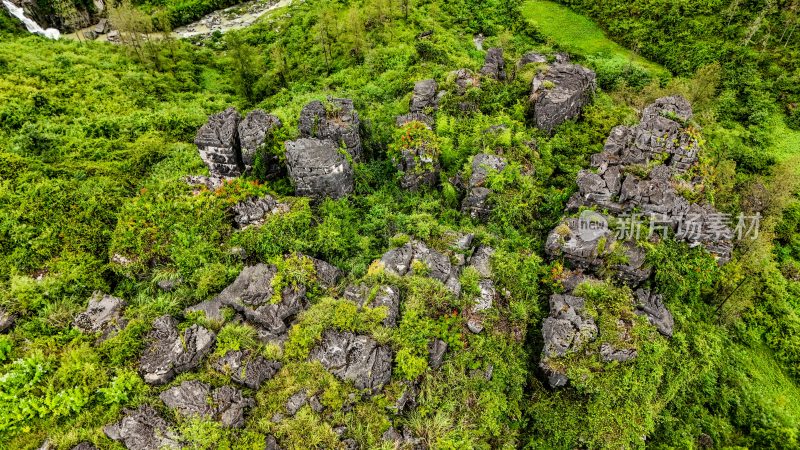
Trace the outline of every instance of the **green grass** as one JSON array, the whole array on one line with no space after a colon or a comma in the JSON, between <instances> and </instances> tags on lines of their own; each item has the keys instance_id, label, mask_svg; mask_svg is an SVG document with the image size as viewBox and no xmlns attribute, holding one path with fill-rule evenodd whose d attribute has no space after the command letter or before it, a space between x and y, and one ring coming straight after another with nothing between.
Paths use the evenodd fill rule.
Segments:
<instances>
[{"instance_id":1,"label":"green grass","mask_svg":"<svg viewBox=\"0 0 800 450\"><path fill-rule=\"evenodd\" d=\"M523 15L529 23L539 30L542 34L567 51L579 54L586 57L596 57L625 60L653 72L655 74L668 73L665 68L642 57L616 43L606 36L602 29L590 19L554 2L541 0L530 0L523 4L522 9Z\"/></svg>"},{"instance_id":2,"label":"green grass","mask_svg":"<svg viewBox=\"0 0 800 450\"><path fill-rule=\"evenodd\" d=\"M769 152L776 157L777 161L782 162L800 156L800 130L793 130L786 125L784 117L781 115L776 117L773 133L775 140ZM800 171L800 167L796 170Z\"/></svg>"}]
</instances>

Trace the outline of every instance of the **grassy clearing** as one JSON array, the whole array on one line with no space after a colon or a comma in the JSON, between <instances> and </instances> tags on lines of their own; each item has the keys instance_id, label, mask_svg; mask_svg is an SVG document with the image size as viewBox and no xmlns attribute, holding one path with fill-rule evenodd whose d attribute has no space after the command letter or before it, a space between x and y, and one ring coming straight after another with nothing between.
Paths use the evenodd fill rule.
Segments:
<instances>
[{"instance_id":1,"label":"grassy clearing","mask_svg":"<svg viewBox=\"0 0 800 450\"><path fill-rule=\"evenodd\" d=\"M522 9L523 15L529 23L535 27L545 36L566 50L588 57L599 57L613 59L622 59L660 75L669 73L665 68L640 56L609 39L598 25L590 19L554 2L539 0L531 0L524 3Z\"/></svg>"}]
</instances>

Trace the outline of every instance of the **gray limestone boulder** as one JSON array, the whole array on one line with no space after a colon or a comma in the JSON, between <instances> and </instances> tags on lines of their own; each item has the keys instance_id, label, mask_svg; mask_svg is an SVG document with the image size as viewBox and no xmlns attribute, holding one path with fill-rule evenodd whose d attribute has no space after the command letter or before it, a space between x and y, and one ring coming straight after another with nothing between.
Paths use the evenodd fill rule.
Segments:
<instances>
[{"instance_id":1,"label":"gray limestone boulder","mask_svg":"<svg viewBox=\"0 0 800 450\"><path fill-rule=\"evenodd\" d=\"M603 343L600 348L600 357L603 362L610 362L614 361L619 362L625 362L636 358L638 353L635 349L618 349L607 343Z\"/></svg>"},{"instance_id":2,"label":"gray limestone boulder","mask_svg":"<svg viewBox=\"0 0 800 450\"><path fill-rule=\"evenodd\" d=\"M6 311L0 308L0 332L3 332L11 328L16 318L14 314Z\"/></svg>"},{"instance_id":3,"label":"gray limestone boulder","mask_svg":"<svg viewBox=\"0 0 800 450\"><path fill-rule=\"evenodd\" d=\"M125 409L123 413L124 415L120 422L104 427L104 432L110 439L120 442L129 450L153 450L176 449L182 448L179 435L175 432L174 428L161 417L155 409L148 405L144 405L135 410Z\"/></svg>"},{"instance_id":4,"label":"gray limestone boulder","mask_svg":"<svg viewBox=\"0 0 800 450\"><path fill-rule=\"evenodd\" d=\"M583 298L567 295L553 294L550 298L550 315L543 320L542 333L544 344L539 366L547 376L549 384L554 388L565 386L568 380L564 368L554 364L552 360L580 350L585 344L594 340L598 332L598 328L593 319L585 313L585 306Z\"/></svg>"},{"instance_id":5,"label":"gray limestone boulder","mask_svg":"<svg viewBox=\"0 0 800 450\"><path fill-rule=\"evenodd\" d=\"M428 342L429 361L429 365L433 370L439 369L442 365L444 360L444 356L447 350L448 346L446 342L440 339L435 339Z\"/></svg>"},{"instance_id":6,"label":"gray limestone boulder","mask_svg":"<svg viewBox=\"0 0 800 450\"><path fill-rule=\"evenodd\" d=\"M495 79L501 81L506 79L505 62L503 56L503 49L495 47L488 49L484 64L480 71L481 74Z\"/></svg>"},{"instance_id":7,"label":"gray limestone boulder","mask_svg":"<svg viewBox=\"0 0 800 450\"><path fill-rule=\"evenodd\" d=\"M286 151L285 155L288 173L295 187L296 194L300 196L307 196L317 200L329 197L336 199L348 195L354 191L354 174L351 166L347 159L339 150L335 142L327 139L323 140L302 138L294 141L287 141L285 145Z\"/></svg>"},{"instance_id":8,"label":"gray limestone boulder","mask_svg":"<svg viewBox=\"0 0 800 450\"><path fill-rule=\"evenodd\" d=\"M425 243L413 240L401 247L390 250L384 254L380 260L386 271L392 274L402 276L414 274L412 267L415 261L424 264L428 269L428 276L441 282L456 296L460 296L461 288L459 279L461 268L457 265L452 264L449 256L429 248Z\"/></svg>"},{"instance_id":9,"label":"gray limestone boulder","mask_svg":"<svg viewBox=\"0 0 800 450\"><path fill-rule=\"evenodd\" d=\"M438 92L438 85L434 79L425 79L417 82L414 88L410 105L410 113L424 113L435 110L438 106L438 100L437 96Z\"/></svg>"},{"instance_id":10,"label":"gray limestone boulder","mask_svg":"<svg viewBox=\"0 0 800 450\"><path fill-rule=\"evenodd\" d=\"M639 289L635 291L636 309L636 313L647 317L651 324L653 324L661 334L668 337L672 336L674 328L674 320L672 315L663 303L663 296L643 289Z\"/></svg>"},{"instance_id":11,"label":"gray limestone boulder","mask_svg":"<svg viewBox=\"0 0 800 450\"><path fill-rule=\"evenodd\" d=\"M270 361L259 355L253 353L249 350L231 350L222 357L215 361L213 366L217 371L228 374L234 382L256 390L260 387L263 382L272 378L281 369L282 365L279 361Z\"/></svg>"},{"instance_id":12,"label":"gray limestone boulder","mask_svg":"<svg viewBox=\"0 0 800 450\"><path fill-rule=\"evenodd\" d=\"M290 397L287 401L285 407L287 412L289 416L293 416L304 406L308 403L308 395L305 390L301 390Z\"/></svg>"},{"instance_id":13,"label":"gray limestone boulder","mask_svg":"<svg viewBox=\"0 0 800 450\"><path fill-rule=\"evenodd\" d=\"M527 65L532 64L545 63L549 62L546 56L536 52L526 52L520 59L517 63L517 68L522 68Z\"/></svg>"},{"instance_id":14,"label":"gray limestone boulder","mask_svg":"<svg viewBox=\"0 0 800 450\"><path fill-rule=\"evenodd\" d=\"M331 288L336 286L340 279L344 276L344 272L335 266L325 261L304 255L304 257L310 259L314 267L315 271L316 280L323 288Z\"/></svg>"},{"instance_id":15,"label":"gray limestone boulder","mask_svg":"<svg viewBox=\"0 0 800 450\"><path fill-rule=\"evenodd\" d=\"M221 113L210 116L208 122L200 128L195 139L201 158L208 168L212 177L236 177L241 175L243 166L239 152L239 142L238 127L241 117L235 108L231 107Z\"/></svg>"},{"instance_id":16,"label":"gray limestone boulder","mask_svg":"<svg viewBox=\"0 0 800 450\"><path fill-rule=\"evenodd\" d=\"M552 64L547 70L536 75L533 80L531 94L529 100L531 104L534 123L536 127L550 133L554 131L556 127L567 120L577 117L585 106L591 101L596 87L596 77L594 72L580 65L566 64Z\"/></svg>"},{"instance_id":17,"label":"gray limestone boulder","mask_svg":"<svg viewBox=\"0 0 800 450\"><path fill-rule=\"evenodd\" d=\"M363 151L360 133L360 123L359 116L353 105L353 101L349 99L330 98L329 101L331 105L329 109L320 101L314 101L308 104L302 109L299 120L300 138L312 138L332 141L337 149L342 145L354 161L361 161Z\"/></svg>"},{"instance_id":18,"label":"gray limestone boulder","mask_svg":"<svg viewBox=\"0 0 800 450\"><path fill-rule=\"evenodd\" d=\"M480 79L469 69L462 68L452 72L449 75L449 79L452 79L456 86L456 95L464 95L469 89L481 86L480 85Z\"/></svg>"},{"instance_id":19,"label":"gray limestone boulder","mask_svg":"<svg viewBox=\"0 0 800 450\"><path fill-rule=\"evenodd\" d=\"M257 109L250 112L238 125L238 130L241 152L241 158L245 168L248 172L252 170L256 160L256 156L258 152L268 140L270 136L274 131L282 126L280 119L274 115L268 114L262 110ZM280 173L280 165L276 155L261 154L266 158L262 162L264 165L265 172L268 178L276 176Z\"/></svg>"},{"instance_id":20,"label":"gray limestone boulder","mask_svg":"<svg viewBox=\"0 0 800 450\"><path fill-rule=\"evenodd\" d=\"M277 274L277 268L271 265L257 264L258 265L245 267L234 282L224 289L217 297L221 304L232 308L243 315L247 321L259 327L265 333L261 336L267 340L275 340L282 341L288 331L289 322L301 311L306 308L305 288L301 286L294 287L286 286L277 294L271 282Z\"/></svg>"},{"instance_id":21,"label":"gray limestone boulder","mask_svg":"<svg viewBox=\"0 0 800 450\"><path fill-rule=\"evenodd\" d=\"M322 342L312 350L310 358L319 362L330 372L339 378L345 380L352 381L357 389L366 389L373 393L379 392L391 377L393 355L391 350L388 346L380 345L370 336L358 335L348 332L339 332L332 330L327 330L323 335Z\"/></svg>"},{"instance_id":22,"label":"gray limestone boulder","mask_svg":"<svg viewBox=\"0 0 800 450\"><path fill-rule=\"evenodd\" d=\"M78 314L74 321L75 327L86 333L93 333L102 332L101 340L109 337L125 327L127 322L122 316L126 303L121 299L108 295L99 292L95 292L90 300L86 311Z\"/></svg>"},{"instance_id":23,"label":"gray limestone boulder","mask_svg":"<svg viewBox=\"0 0 800 450\"><path fill-rule=\"evenodd\" d=\"M472 172L468 184L468 192L462 203L462 212L477 220L484 221L488 220L492 210L489 200L492 191L484 186L484 185L490 173L500 172L505 169L507 164L505 159L499 156L482 153L474 156L472 162Z\"/></svg>"},{"instance_id":24,"label":"gray limestone boulder","mask_svg":"<svg viewBox=\"0 0 800 450\"><path fill-rule=\"evenodd\" d=\"M193 325L180 334L177 328L177 322L170 316L166 315L154 320L153 327L147 338L148 346L141 357L139 367L144 380L149 384L164 384L172 380L176 375L193 369L199 366L203 359L211 350L215 342L215 333L197 325Z\"/></svg>"}]
</instances>

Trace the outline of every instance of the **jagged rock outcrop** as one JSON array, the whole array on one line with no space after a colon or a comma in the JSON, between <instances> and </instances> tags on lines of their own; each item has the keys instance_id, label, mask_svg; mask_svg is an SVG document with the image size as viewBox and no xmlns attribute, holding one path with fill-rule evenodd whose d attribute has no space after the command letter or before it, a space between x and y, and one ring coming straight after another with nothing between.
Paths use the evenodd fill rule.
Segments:
<instances>
[{"instance_id":1,"label":"jagged rock outcrop","mask_svg":"<svg viewBox=\"0 0 800 450\"><path fill-rule=\"evenodd\" d=\"M310 138L332 141L337 149L342 145L355 161L361 161L363 152L360 134L360 123L359 116L353 105L353 101L349 99L329 98L332 108L327 110L325 105L319 101L312 101L302 109L299 120L300 138Z\"/></svg>"},{"instance_id":2,"label":"jagged rock outcrop","mask_svg":"<svg viewBox=\"0 0 800 450\"><path fill-rule=\"evenodd\" d=\"M456 95L464 95L468 89L480 86L480 79L469 69L462 68L450 73L450 77L456 86Z\"/></svg>"},{"instance_id":3,"label":"jagged rock outcrop","mask_svg":"<svg viewBox=\"0 0 800 450\"><path fill-rule=\"evenodd\" d=\"M164 384L172 380L176 375L193 369L199 366L205 356L211 351L216 339L215 333L195 324L184 331L182 335L178 332L176 320L169 315L165 315L155 320L152 329L147 338L149 343L140 360L140 371L145 381L150 384Z\"/></svg>"},{"instance_id":4,"label":"jagged rock outcrop","mask_svg":"<svg viewBox=\"0 0 800 450\"><path fill-rule=\"evenodd\" d=\"M217 297L222 305L229 306L244 316L247 321L257 326L261 334L261 339L281 342L286 338L289 322L301 311L306 308L305 287L301 286L293 287L289 286L283 287L280 292L275 292L272 282L277 273L277 268L271 265L263 264L245 267L234 282L224 289Z\"/></svg>"},{"instance_id":5,"label":"jagged rock outcrop","mask_svg":"<svg viewBox=\"0 0 800 450\"><path fill-rule=\"evenodd\" d=\"M325 140L303 138L285 143L286 153L286 162L289 175L295 187L296 194L300 196L307 196L318 200L325 197L338 198L345 196L353 192L354 186L354 175L352 167L345 156L339 152L338 148L334 141L326 139Z\"/></svg>"},{"instance_id":6,"label":"jagged rock outcrop","mask_svg":"<svg viewBox=\"0 0 800 450\"><path fill-rule=\"evenodd\" d=\"M394 443L395 447L398 448L417 450L423 450L428 448L422 439L415 437L409 428L403 426L402 433L392 426L387 431L383 433L382 438L383 441Z\"/></svg>"},{"instance_id":7,"label":"jagged rock outcrop","mask_svg":"<svg viewBox=\"0 0 800 450\"><path fill-rule=\"evenodd\" d=\"M456 297L460 295L461 287L459 279L460 267L453 265L448 256L430 248L420 241L412 240L401 247L390 250L383 255L380 261L387 272L392 274L401 276L413 274L413 266L416 261L423 264L429 269L428 276L442 282Z\"/></svg>"},{"instance_id":8,"label":"jagged rock outcrop","mask_svg":"<svg viewBox=\"0 0 800 450\"><path fill-rule=\"evenodd\" d=\"M347 299L355 303L362 308L366 306L373 308L382 307L386 307L387 311L387 315L383 322L384 326L391 327L396 326L399 318L399 311L400 297L399 290L394 287L386 285L381 285L374 288L362 284L360 285L351 285L344 291L343 296Z\"/></svg>"},{"instance_id":9,"label":"jagged rock outcrop","mask_svg":"<svg viewBox=\"0 0 800 450\"><path fill-rule=\"evenodd\" d=\"M119 423L109 425L104 428L104 433L111 439L120 442L129 450L150 450L181 449L180 438L171 425L162 418L155 409L147 405L143 405L135 410L125 409L123 417Z\"/></svg>"},{"instance_id":10,"label":"jagged rock outcrop","mask_svg":"<svg viewBox=\"0 0 800 450\"><path fill-rule=\"evenodd\" d=\"M251 171L254 165L257 152L267 141L271 133L282 126L280 119L274 115L268 114L262 110L257 109L250 112L238 125L238 130L241 152L241 159L246 171ZM280 173L280 165L276 155L264 155L268 159L261 162L264 164L265 173L268 178L276 176Z\"/></svg>"},{"instance_id":11,"label":"jagged rock outcrop","mask_svg":"<svg viewBox=\"0 0 800 450\"><path fill-rule=\"evenodd\" d=\"M636 313L647 317L650 323L654 325L659 332L665 336L672 337L674 326L674 320L672 315L663 303L663 296L643 289L639 289L635 291L636 309Z\"/></svg>"},{"instance_id":12,"label":"jagged rock outcrop","mask_svg":"<svg viewBox=\"0 0 800 450\"><path fill-rule=\"evenodd\" d=\"M565 121L577 117L581 112L583 107L591 101L596 87L596 77L594 72L580 65L556 63L534 77L529 101L531 102L533 120L536 127L550 133L559 125Z\"/></svg>"},{"instance_id":13,"label":"jagged rock outcrop","mask_svg":"<svg viewBox=\"0 0 800 450\"><path fill-rule=\"evenodd\" d=\"M489 174L493 172L500 172L505 169L507 164L504 158L494 155L482 153L474 156L472 162L472 172L468 184L468 192L462 203L461 211L476 220L487 221L491 213L491 208L489 202L489 197L492 191L484 186L484 185Z\"/></svg>"},{"instance_id":14,"label":"jagged rock outcrop","mask_svg":"<svg viewBox=\"0 0 800 450\"><path fill-rule=\"evenodd\" d=\"M402 115L396 117L396 127L402 127L412 122L418 122L422 123L425 127L429 129L433 129L435 125L435 119L432 117L423 113L410 113Z\"/></svg>"},{"instance_id":15,"label":"jagged rock outcrop","mask_svg":"<svg viewBox=\"0 0 800 450\"><path fill-rule=\"evenodd\" d=\"M325 261L305 255L301 256L308 259L313 263L316 281L324 288L331 288L336 286L338 282L345 274L337 267Z\"/></svg>"},{"instance_id":16,"label":"jagged rock outcrop","mask_svg":"<svg viewBox=\"0 0 800 450\"><path fill-rule=\"evenodd\" d=\"M194 188L193 194L196 195L202 192L200 188L204 187L210 191L214 191L219 188L222 187L225 181L223 178L211 176L190 175L184 177L183 181L190 186Z\"/></svg>"},{"instance_id":17,"label":"jagged rock outcrop","mask_svg":"<svg viewBox=\"0 0 800 450\"><path fill-rule=\"evenodd\" d=\"M202 312L206 319L220 322L224 320L222 309L224 307L218 297L215 298L198 303L185 309L184 313L189 313Z\"/></svg>"},{"instance_id":18,"label":"jagged rock outcrop","mask_svg":"<svg viewBox=\"0 0 800 450\"><path fill-rule=\"evenodd\" d=\"M241 201L230 208L233 214L236 227L241 229L249 226L262 224L267 217L274 214L284 213L289 211L289 205L277 202L271 195L263 195L265 196L251 198Z\"/></svg>"},{"instance_id":19,"label":"jagged rock outcrop","mask_svg":"<svg viewBox=\"0 0 800 450\"><path fill-rule=\"evenodd\" d=\"M393 357L391 349L387 346L380 345L371 337L364 335L358 335L348 332L339 332L332 330L327 330L323 335L322 342L312 350L310 358L319 362L329 371L341 379L352 381L357 389L365 389L375 393L381 390L385 384L389 382L391 375Z\"/></svg>"},{"instance_id":20,"label":"jagged rock outcrop","mask_svg":"<svg viewBox=\"0 0 800 450\"><path fill-rule=\"evenodd\" d=\"M93 333L102 332L101 341L109 337L125 327L127 322L122 316L123 310L126 304L123 300L100 292L95 292L89 301L88 306L86 311L78 314L74 321L75 327L86 333Z\"/></svg>"},{"instance_id":21,"label":"jagged rock outcrop","mask_svg":"<svg viewBox=\"0 0 800 450\"><path fill-rule=\"evenodd\" d=\"M399 155L393 157L393 161L398 171L402 173L400 184L403 189L415 191L424 186L438 186L440 165L437 145L432 141L433 137L420 133L420 128L429 129L421 122L410 122L403 126L410 137L403 141L402 146L399 151Z\"/></svg>"},{"instance_id":22,"label":"jagged rock outcrop","mask_svg":"<svg viewBox=\"0 0 800 450\"><path fill-rule=\"evenodd\" d=\"M429 367L435 370L440 368L443 363L445 354L449 345L444 341L440 339L435 339L428 342L429 362Z\"/></svg>"},{"instance_id":23,"label":"jagged rock outcrop","mask_svg":"<svg viewBox=\"0 0 800 450\"><path fill-rule=\"evenodd\" d=\"M222 178L227 177L236 177L242 174L243 165L239 151L239 139L238 128L241 117L237 110L232 107L221 113L210 116L208 122L200 128L195 139L201 158L207 166L212 177Z\"/></svg>"},{"instance_id":24,"label":"jagged rock outcrop","mask_svg":"<svg viewBox=\"0 0 800 450\"><path fill-rule=\"evenodd\" d=\"M503 49L501 48L494 47L487 50L484 64L480 71L481 74L495 79L501 81L506 79L505 63L503 55Z\"/></svg>"},{"instance_id":25,"label":"jagged rock outcrop","mask_svg":"<svg viewBox=\"0 0 800 450\"><path fill-rule=\"evenodd\" d=\"M224 386L214 389L208 384L195 380L190 380L166 390L159 396L166 406L177 411L181 415L185 417L198 417L218 421L224 426L237 428L244 425L245 410L255 405L254 400L243 396L240 391L230 386Z\"/></svg>"},{"instance_id":26,"label":"jagged rock outcrop","mask_svg":"<svg viewBox=\"0 0 800 450\"><path fill-rule=\"evenodd\" d=\"M437 97L438 91L438 85L434 79L427 79L416 82L415 84L410 104L410 113L425 113L426 111L435 110L438 106L438 101Z\"/></svg>"},{"instance_id":27,"label":"jagged rock outcrop","mask_svg":"<svg viewBox=\"0 0 800 450\"><path fill-rule=\"evenodd\" d=\"M564 369L552 363L551 358L564 357L567 353L578 351L587 343L595 339L598 332L598 328L594 321L585 311L584 298L567 295L555 294L550 296L550 315L543 320L542 331L544 342L540 367L548 377L549 384L553 387L565 386L568 381Z\"/></svg>"},{"instance_id":28,"label":"jagged rock outcrop","mask_svg":"<svg viewBox=\"0 0 800 450\"><path fill-rule=\"evenodd\" d=\"M232 350L214 362L214 368L219 371L230 375L231 380L252 389L258 389L264 381L271 379L281 368L282 364L277 361L270 361L259 355L254 354L248 350Z\"/></svg>"}]
</instances>

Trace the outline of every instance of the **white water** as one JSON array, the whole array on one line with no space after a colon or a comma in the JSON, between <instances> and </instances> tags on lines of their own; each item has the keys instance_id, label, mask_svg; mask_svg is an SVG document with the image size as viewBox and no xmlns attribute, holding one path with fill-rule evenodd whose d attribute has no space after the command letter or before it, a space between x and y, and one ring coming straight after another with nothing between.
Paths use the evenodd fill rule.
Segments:
<instances>
[{"instance_id":1,"label":"white water","mask_svg":"<svg viewBox=\"0 0 800 450\"><path fill-rule=\"evenodd\" d=\"M31 19L25 16L23 8L19 7L7 0L2 0L3 4L10 13L24 24L29 32L41 35L51 39L59 39L60 35L59 30L52 28L44 29L37 23Z\"/></svg>"}]
</instances>

